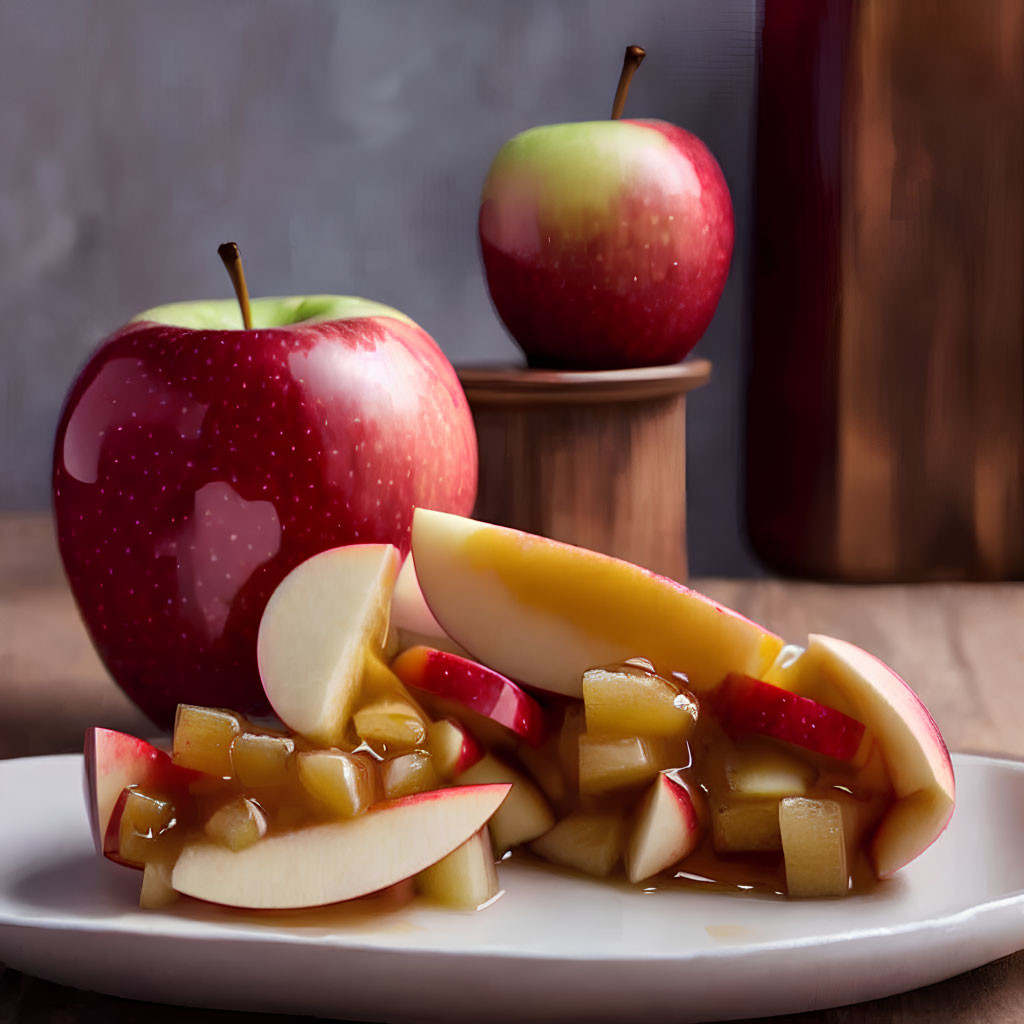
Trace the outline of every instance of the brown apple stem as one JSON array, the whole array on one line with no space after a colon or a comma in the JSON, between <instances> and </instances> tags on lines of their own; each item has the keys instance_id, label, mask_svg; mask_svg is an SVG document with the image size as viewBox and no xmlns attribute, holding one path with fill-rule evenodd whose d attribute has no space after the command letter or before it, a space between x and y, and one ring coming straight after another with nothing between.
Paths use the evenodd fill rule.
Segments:
<instances>
[{"instance_id":1,"label":"brown apple stem","mask_svg":"<svg viewBox=\"0 0 1024 1024\"><path fill-rule=\"evenodd\" d=\"M614 99L611 115L611 119L620 119L622 115L632 78L646 55L646 51L642 47L635 45L631 45L626 48L623 64Z\"/></svg>"},{"instance_id":2,"label":"brown apple stem","mask_svg":"<svg viewBox=\"0 0 1024 1024\"><path fill-rule=\"evenodd\" d=\"M228 272L241 312L244 329L252 329L252 322L250 301L239 249L235 242L227 242L219 246L217 251Z\"/></svg>"}]
</instances>

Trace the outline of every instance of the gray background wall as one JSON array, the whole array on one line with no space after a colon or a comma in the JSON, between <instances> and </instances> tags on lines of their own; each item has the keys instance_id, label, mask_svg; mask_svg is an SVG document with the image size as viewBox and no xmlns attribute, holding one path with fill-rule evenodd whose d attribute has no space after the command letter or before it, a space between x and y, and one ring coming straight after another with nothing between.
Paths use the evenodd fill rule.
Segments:
<instances>
[{"instance_id":1,"label":"gray background wall","mask_svg":"<svg viewBox=\"0 0 1024 1024\"><path fill-rule=\"evenodd\" d=\"M254 294L348 293L379 299L403 309L432 333L453 362L501 362L520 357L492 312L478 261L475 226L479 189L493 154L506 138L534 124L607 117L625 43L640 42L650 53L633 86L626 115L661 117L700 134L718 158L733 193L738 247L717 318L696 351L715 362L714 382L689 401L690 562L695 573L743 574L756 568L741 539L740 498L743 385L749 322L748 282L755 89L756 0L174 0L3 0L0 10L0 467L0 510L46 509L51 440L64 390L97 341L136 312L162 302L230 293L214 247L226 238L239 241Z\"/></svg>"}]
</instances>

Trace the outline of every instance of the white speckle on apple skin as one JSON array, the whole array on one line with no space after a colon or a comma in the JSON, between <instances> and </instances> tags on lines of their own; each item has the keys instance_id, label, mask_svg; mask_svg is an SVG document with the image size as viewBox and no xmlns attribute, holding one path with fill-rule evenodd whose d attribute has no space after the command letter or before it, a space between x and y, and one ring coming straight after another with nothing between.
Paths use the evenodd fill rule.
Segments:
<instances>
[{"instance_id":1,"label":"white speckle on apple skin","mask_svg":"<svg viewBox=\"0 0 1024 1024\"><path fill-rule=\"evenodd\" d=\"M119 684L156 722L167 725L179 700L219 704L257 712L266 707L255 666L254 641L262 609L277 582L295 565L317 551L358 540L388 541L407 551L413 505L470 513L476 487L476 440L466 400L450 365L422 329L390 318L366 318L277 331L210 333L139 322L119 331L99 349L72 388L61 419L54 458L54 499L59 541L70 584L100 655Z\"/></svg>"}]
</instances>

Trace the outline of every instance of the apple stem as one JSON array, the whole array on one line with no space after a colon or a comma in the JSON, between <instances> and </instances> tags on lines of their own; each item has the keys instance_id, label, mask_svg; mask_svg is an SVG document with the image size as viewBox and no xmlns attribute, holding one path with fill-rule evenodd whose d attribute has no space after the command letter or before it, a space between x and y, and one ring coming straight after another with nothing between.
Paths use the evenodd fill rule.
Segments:
<instances>
[{"instance_id":1,"label":"apple stem","mask_svg":"<svg viewBox=\"0 0 1024 1024\"><path fill-rule=\"evenodd\" d=\"M646 51L641 47L634 44L626 47L622 69L614 98L611 119L616 120L621 118L632 78L646 55Z\"/></svg>"},{"instance_id":2,"label":"apple stem","mask_svg":"<svg viewBox=\"0 0 1024 1024\"><path fill-rule=\"evenodd\" d=\"M244 328L248 330L252 328L252 322L250 301L239 249L237 244L233 242L227 242L219 246L217 251L229 274L240 309Z\"/></svg>"}]
</instances>

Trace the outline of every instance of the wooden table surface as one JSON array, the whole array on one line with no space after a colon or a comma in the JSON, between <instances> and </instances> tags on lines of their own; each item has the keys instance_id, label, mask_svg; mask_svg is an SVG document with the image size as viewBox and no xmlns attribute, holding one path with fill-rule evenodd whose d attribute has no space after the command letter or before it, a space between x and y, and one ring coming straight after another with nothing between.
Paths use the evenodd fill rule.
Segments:
<instances>
[{"instance_id":1,"label":"wooden table surface","mask_svg":"<svg viewBox=\"0 0 1024 1024\"><path fill-rule=\"evenodd\" d=\"M745 581L709 579L693 581L695 586L793 641L812 631L840 636L868 648L912 682L939 723L951 750L1024 756L1024 584L853 587L772 580ZM0 516L0 757L79 750L84 727L93 723L145 734L153 730L110 681L92 650L63 581L49 519ZM811 1024L845 1024L853 1021L1018 1024L1024 1020L1024 925L1022 921L1021 952L990 965L925 989L856 1006L773 1019ZM155 1006L70 990L0 967L0 1020L5 1024L56 1024L71 1021L208 1022L235 1015ZM246 1015L239 1022L258 1024L263 1015Z\"/></svg>"}]
</instances>

